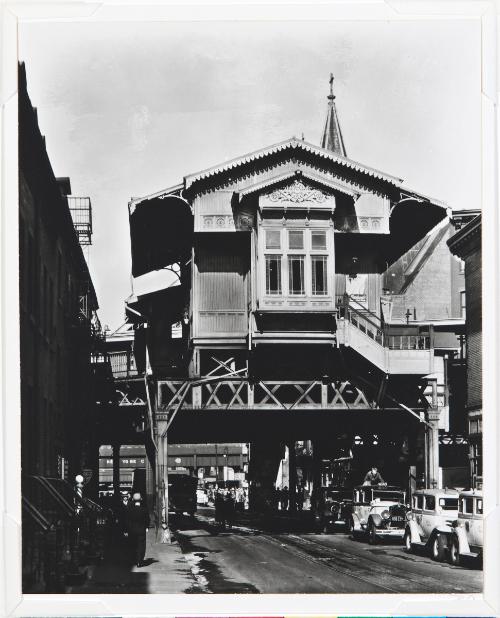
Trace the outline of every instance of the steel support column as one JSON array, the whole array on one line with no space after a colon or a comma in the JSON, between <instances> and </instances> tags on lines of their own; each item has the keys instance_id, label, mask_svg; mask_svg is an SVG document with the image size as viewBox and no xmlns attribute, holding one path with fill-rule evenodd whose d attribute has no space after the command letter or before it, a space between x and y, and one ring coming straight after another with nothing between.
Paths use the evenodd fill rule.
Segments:
<instances>
[{"instance_id":1,"label":"steel support column","mask_svg":"<svg viewBox=\"0 0 500 618\"><path fill-rule=\"evenodd\" d=\"M121 443L113 443L112 446L113 472L113 496L115 501L120 500L120 455Z\"/></svg>"},{"instance_id":2,"label":"steel support column","mask_svg":"<svg viewBox=\"0 0 500 618\"><path fill-rule=\"evenodd\" d=\"M295 442L294 440L290 440L287 445L288 446L289 466L289 510L292 512L296 512L297 508L297 474L296 457Z\"/></svg>"},{"instance_id":3,"label":"steel support column","mask_svg":"<svg viewBox=\"0 0 500 618\"><path fill-rule=\"evenodd\" d=\"M426 454L425 458L426 466L426 471L425 476L427 488L439 488L439 431L438 427L440 415L440 409L436 407L430 407L427 412L427 420L429 424L426 428L426 439L425 446Z\"/></svg>"}]
</instances>

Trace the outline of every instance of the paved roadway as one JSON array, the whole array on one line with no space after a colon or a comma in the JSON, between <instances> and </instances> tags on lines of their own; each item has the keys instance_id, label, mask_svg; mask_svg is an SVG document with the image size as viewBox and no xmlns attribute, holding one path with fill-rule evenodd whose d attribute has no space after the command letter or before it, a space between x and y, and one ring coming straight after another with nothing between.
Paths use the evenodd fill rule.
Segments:
<instances>
[{"instance_id":1,"label":"paved roadway","mask_svg":"<svg viewBox=\"0 0 500 618\"><path fill-rule=\"evenodd\" d=\"M200 508L195 518L179 518L174 521L176 536L196 581L193 592L224 593L468 593L482 591L482 570L475 568L454 567L446 563L437 563L424 555L406 554L399 543L370 545L364 541L351 539L346 533L322 534L302 532L288 533L284 532L270 533L259 529L248 521L227 531L219 531L213 519L213 509Z\"/></svg>"}]
</instances>

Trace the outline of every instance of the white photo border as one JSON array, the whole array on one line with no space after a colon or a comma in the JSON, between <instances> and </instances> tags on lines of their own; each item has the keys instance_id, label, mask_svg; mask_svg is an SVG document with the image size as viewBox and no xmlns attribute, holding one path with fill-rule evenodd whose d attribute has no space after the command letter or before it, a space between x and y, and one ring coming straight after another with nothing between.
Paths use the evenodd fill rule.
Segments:
<instances>
[{"instance_id":1,"label":"white photo border","mask_svg":"<svg viewBox=\"0 0 500 618\"><path fill-rule=\"evenodd\" d=\"M498 410L499 354L499 230L497 176L498 133L496 112L497 92L497 62L496 49L497 5L492 1L404 1L338 2L294 4L278 0L268 5L262 0L252 5L237 1L219 0L217 5L199 0L196 6L161 2L147 6L125 1L120 5L110 0L103 2L25 2L12 0L1 7L1 134L2 162L0 174L1 198L0 224L1 274L1 335L2 345L1 370L3 421L0 425L4 483L0 483L1 530L0 599L4 600L0 612L6 616L105 616L109 615L132 616L236 616L389 615L500 616L500 575L498 565L500 558L500 475ZM285 595L21 595L20 413L18 259L17 91L18 23L24 21L132 21L136 20L203 21L232 20L421 20L463 19L480 20L482 35L482 156L483 274L483 408L491 411L483 417L485 517L484 594L311 595L307 594Z\"/></svg>"}]
</instances>

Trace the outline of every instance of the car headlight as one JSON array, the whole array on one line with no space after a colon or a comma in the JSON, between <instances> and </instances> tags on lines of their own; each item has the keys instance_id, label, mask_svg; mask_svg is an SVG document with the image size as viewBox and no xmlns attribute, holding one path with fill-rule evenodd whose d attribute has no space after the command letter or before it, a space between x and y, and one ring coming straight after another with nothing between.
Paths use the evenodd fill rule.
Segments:
<instances>
[{"instance_id":1,"label":"car headlight","mask_svg":"<svg viewBox=\"0 0 500 618\"><path fill-rule=\"evenodd\" d=\"M381 517L385 520L389 519L390 517L390 512L388 510L384 510L381 514Z\"/></svg>"},{"instance_id":2,"label":"car headlight","mask_svg":"<svg viewBox=\"0 0 500 618\"><path fill-rule=\"evenodd\" d=\"M411 511L408 511L406 514L406 520L409 521L413 519L413 515Z\"/></svg>"}]
</instances>

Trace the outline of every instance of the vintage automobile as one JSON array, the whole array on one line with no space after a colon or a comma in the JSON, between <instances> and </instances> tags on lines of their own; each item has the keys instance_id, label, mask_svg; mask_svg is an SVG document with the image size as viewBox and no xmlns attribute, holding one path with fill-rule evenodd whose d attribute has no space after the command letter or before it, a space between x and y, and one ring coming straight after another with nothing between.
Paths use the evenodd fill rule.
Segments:
<instances>
[{"instance_id":1,"label":"vintage automobile","mask_svg":"<svg viewBox=\"0 0 500 618\"><path fill-rule=\"evenodd\" d=\"M317 498L317 502L315 512L315 526L318 531L329 532L335 532L342 529L346 529L352 510L352 490L340 487L322 487Z\"/></svg>"},{"instance_id":2,"label":"vintage automobile","mask_svg":"<svg viewBox=\"0 0 500 618\"><path fill-rule=\"evenodd\" d=\"M406 492L399 487L389 486L367 486L363 485L354 489L351 515L348 521L349 530L353 538L359 534L367 535L370 543L375 544L380 538L402 538L405 530L407 506L406 501Z\"/></svg>"},{"instance_id":3,"label":"vintage automobile","mask_svg":"<svg viewBox=\"0 0 500 618\"><path fill-rule=\"evenodd\" d=\"M454 565L460 565L466 558L482 561L483 543L483 498L482 493L474 490L461 492L459 496L459 502L458 517L453 524L453 531L448 538L450 563Z\"/></svg>"},{"instance_id":4,"label":"vintage automobile","mask_svg":"<svg viewBox=\"0 0 500 618\"><path fill-rule=\"evenodd\" d=\"M422 489L414 492L411 501L411 509L406 516L407 521L403 541L406 551L410 552L418 547L430 550L433 559L440 562L445 559L447 550L447 539L445 535L451 532L453 521L458 517L458 507L459 495L458 491L449 489Z\"/></svg>"}]
</instances>

